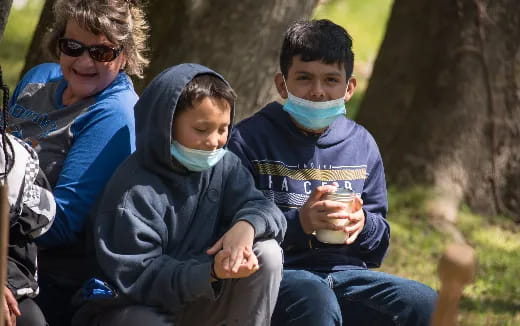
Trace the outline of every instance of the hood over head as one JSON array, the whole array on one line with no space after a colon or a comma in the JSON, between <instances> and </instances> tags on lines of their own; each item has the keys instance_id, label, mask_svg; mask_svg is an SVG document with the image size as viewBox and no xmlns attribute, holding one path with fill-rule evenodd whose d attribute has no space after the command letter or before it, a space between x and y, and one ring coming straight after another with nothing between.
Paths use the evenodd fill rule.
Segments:
<instances>
[{"instance_id":1,"label":"hood over head","mask_svg":"<svg viewBox=\"0 0 520 326\"><path fill-rule=\"evenodd\" d=\"M172 169L178 168L170 153L170 148L173 122L173 118L178 101L183 90L188 83L198 75L207 74L213 75L221 79L229 85L229 84L221 75L206 67L198 64L188 63L174 66L165 70L155 77L145 89L135 106L136 140L136 155L139 162L147 168L154 170L154 172L162 174L161 172L170 173ZM233 124L234 104L231 109L231 114L229 136L231 133L231 127Z\"/></svg>"}]
</instances>

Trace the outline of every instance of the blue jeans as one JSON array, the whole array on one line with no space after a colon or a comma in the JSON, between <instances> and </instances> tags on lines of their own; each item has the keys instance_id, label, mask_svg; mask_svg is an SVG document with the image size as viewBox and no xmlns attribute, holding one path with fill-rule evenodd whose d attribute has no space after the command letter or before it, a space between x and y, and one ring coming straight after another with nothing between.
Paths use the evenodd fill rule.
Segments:
<instances>
[{"instance_id":1,"label":"blue jeans","mask_svg":"<svg viewBox=\"0 0 520 326\"><path fill-rule=\"evenodd\" d=\"M272 319L272 326L304 325L322 326L335 325L428 325L435 305L437 295L433 289L421 283L384 273L361 268L354 267L349 270L325 273L286 269L284 271L277 303Z\"/></svg>"}]
</instances>

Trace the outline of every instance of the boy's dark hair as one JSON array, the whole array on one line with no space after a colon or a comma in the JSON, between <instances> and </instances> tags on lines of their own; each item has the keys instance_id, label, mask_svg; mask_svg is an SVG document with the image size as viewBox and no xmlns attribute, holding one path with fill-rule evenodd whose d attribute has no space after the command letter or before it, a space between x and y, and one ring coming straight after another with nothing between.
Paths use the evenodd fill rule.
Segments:
<instances>
[{"instance_id":1,"label":"boy's dark hair","mask_svg":"<svg viewBox=\"0 0 520 326\"><path fill-rule=\"evenodd\" d=\"M201 100L206 97L212 97L226 100L229 104L232 110L237 96L235 92L230 85L217 76L209 74L203 74L195 77L185 86L178 100L174 116L181 112L185 111L189 107L193 106L194 103Z\"/></svg>"},{"instance_id":2,"label":"boy's dark hair","mask_svg":"<svg viewBox=\"0 0 520 326\"><path fill-rule=\"evenodd\" d=\"M352 51L352 38L344 28L326 19L319 20L304 20L295 22L289 27L285 33L280 56L280 68L283 75L287 78L288 71L292 63L293 57L300 56L302 61L308 62L309 61L321 60L327 64L332 64L334 63L343 64L347 79L351 77L353 70L354 54Z\"/></svg>"}]
</instances>

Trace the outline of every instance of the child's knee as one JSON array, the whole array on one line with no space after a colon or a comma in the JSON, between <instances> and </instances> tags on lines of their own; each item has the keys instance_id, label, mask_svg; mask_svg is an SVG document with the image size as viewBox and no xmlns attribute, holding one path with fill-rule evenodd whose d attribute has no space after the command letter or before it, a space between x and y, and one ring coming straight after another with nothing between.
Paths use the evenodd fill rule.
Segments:
<instances>
[{"instance_id":1,"label":"child's knee","mask_svg":"<svg viewBox=\"0 0 520 326\"><path fill-rule=\"evenodd\" d=\"M281 273L283 268L282 250L276 240L268 240L255 242L253 246L253 250L257 257L259 263L260 269L266 272L275 273Z\"/></svg>"},{"instance_id":2,"label":"child's knee","mask_svg":"<svg viewBox=\"0 0 520 326\"><path fill-rule=\"evenodd\" d=\"M426 285L415 281L410 281L410 285L408 287L408 292L406 296L407 304L412 307L413 310L418 311L425 314L430 314L433 312L437 299L437 293L433 289Z\"/></svg>"}]
</instances>

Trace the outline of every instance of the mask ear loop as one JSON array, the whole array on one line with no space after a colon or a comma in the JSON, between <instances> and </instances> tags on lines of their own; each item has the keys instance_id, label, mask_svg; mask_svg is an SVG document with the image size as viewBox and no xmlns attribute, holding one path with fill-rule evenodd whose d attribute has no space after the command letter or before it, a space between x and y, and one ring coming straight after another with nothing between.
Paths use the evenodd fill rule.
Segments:
<instances>
[{"instance_id":1,"label":"mask ear loop","mask_svg":"<svg viewBox=\"0 0 520 326\"><path fill-rule=\"evenodd\" d=\"M347 85L344 96L343 97L345 109L347 106L347 102L346 97L348 93L348 89L350 82L350 77L347 81Z\"/></svg>"},{"instance_id":2,"label":"mask ear loop","mask_svg":"<svg viewBox=\"0 0 520 326\"><path fill-rule=\"evenodd\" d=\"M285 78L282 72L282 77L286 91L288 92L288 90Z\"/></svg>"},{"instance_id":3,"label":"mask ear loop","mask_svg":"<svg viewBox=\"0 0 520 326\"><path fill-rule=\"evenodd\" d=\"M282 78L284 83L285 89L287 93L287 96L290 97L289 95L293 95L293 94L289 92L285 78L282 72L281 76L282 74Z\"/></svg>"},{"instance_id":4,"label":"mask ear loop","mask_svg":"<svg viewBox=\"0 0 520 326\"><path fill-rule=\"evenodd\" d=\"M346 109L348 102L346 99L345 99L348 93L348 88L350 84L351 78L356 76L353 74L352 73L351 77L349 77L347 81L347 85L344 96L343 99L344 97L344 103Z\"/></svg>"},{"instance_id":5,"label":"mask ear loop","mask_svg":"<svg viewBox=\"0 0 520 326\"><path fill-rule=\"evenodd\" d=\"M236 101L237 100L233 99L233 103L231 103L230 123L228 129L228 133L225 145L222 147L225 149L227 149L229 141L231 137L232 130L234 126L235 110L235 105Z\"/></svg>"}]
</instances>

